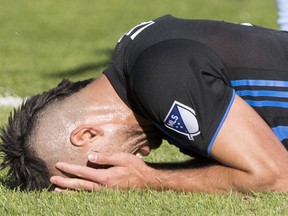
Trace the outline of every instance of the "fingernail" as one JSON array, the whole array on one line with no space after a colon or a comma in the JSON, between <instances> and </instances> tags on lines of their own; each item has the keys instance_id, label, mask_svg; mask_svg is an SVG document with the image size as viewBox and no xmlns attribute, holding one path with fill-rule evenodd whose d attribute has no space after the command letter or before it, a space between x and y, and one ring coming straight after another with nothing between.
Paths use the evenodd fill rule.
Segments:
<instances>
[{"instance_id":1,"label":"fingernail","mask_svg":"<svg viewBox=\"0 0 288 216\"><path fill-rule=\"evenodd\" d=\"M56 192L63 192L63 189L61 189L57 187L53 190Z\"/></svg>"},{"instance_id":2,"label":"fingernail","mask_svg":"<svg viewBox=\"0 0 288 216\"><path fill-rule=\"evenodd\" d=\"M96 162L97 158L97 154L90 152L88 155L88 160L92 162Z\"/></svg>"},{"instance_id":3,"label":"fingernail","mask_svg":"<svg viewBox=\"0 0 288 216\"><path fill-rule=\"evenodd\" d=\"M50 180L51 183L55 183L55 177L51 177Z\"/></svg>"},{"instance_id":4,"label":"fingernail","mask_svg":"<svg viewBox=\"0 0 288 216\"><path fill-rule=\"evenodd\" d=\"M55 165L56 168L61 169L62 167L62 163L61 162L57 162Z\"/></svg>"}]
</instances>

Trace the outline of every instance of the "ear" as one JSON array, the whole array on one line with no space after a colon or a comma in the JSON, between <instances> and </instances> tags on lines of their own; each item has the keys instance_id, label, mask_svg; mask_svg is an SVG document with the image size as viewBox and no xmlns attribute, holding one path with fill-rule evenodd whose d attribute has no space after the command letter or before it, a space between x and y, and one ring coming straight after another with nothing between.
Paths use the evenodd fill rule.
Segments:
<instances>
[{"instance_id":1,"label":"ear","mask_svg":"<svg viewBox=\"0 0 288 216\"><path fill-rule=\"evenodd\" d=\"M70 141L73 145L81 147L91 143L92 142L99 136L103 136L104 134L104 132L102 128L98 126L90 125L81 125L72 131L70 135Z\"/></svg>"}]
</instances>

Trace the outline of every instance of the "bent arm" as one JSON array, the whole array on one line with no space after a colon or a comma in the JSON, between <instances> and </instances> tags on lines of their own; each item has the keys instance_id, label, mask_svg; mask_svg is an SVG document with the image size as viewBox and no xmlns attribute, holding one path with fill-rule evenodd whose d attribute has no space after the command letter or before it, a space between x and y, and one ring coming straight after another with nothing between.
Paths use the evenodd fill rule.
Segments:
<instances>
[{"instance_id":1,"label":"bent arm","mask_svg":"<svg viewBox=\"0 0 288 216\"><path fill-rule=\"evenodd\" d=\"M57 163L56 167L62 171L73 175L77 178L65 178L58 176L52 176L51 182L61 188L92 190L99 190L102 186L115 187L122 189L129 188L144 188L148 187L158 190L172 189L178 191L203 192L219 193L231 190L243 192L258 191L288 191L288 154L286 150L268 126L253 109L246 104L240 97L236 96L229 113L216 138L211 151L212 157L220 163L196 168L170 169L157 169L150 167L140 159L133 155L126 153L96 153L89 154L89 158L90 162L101 165L110 165L111 167L107 169L97 169L63 163Z\"/></svg>"},{"instance_id":2,"label":"bent arm","mask_svg":"<svg viewBox=\"0 0 288 216\"><path fill-rule=\"evenodd\" d=\"M155 177L160 184L154 183L157 189L164 188L178 190L210 192L223 192L231 189L244 192L249 191L288 191L288 153L284 147L268 126L254 110L243 101L240 97L236 96L230 111L215 141L211 151L212 157L217 160L220 164L197 169L176 170L160 170L156 171Z\"/></svg>"}]
</instances>

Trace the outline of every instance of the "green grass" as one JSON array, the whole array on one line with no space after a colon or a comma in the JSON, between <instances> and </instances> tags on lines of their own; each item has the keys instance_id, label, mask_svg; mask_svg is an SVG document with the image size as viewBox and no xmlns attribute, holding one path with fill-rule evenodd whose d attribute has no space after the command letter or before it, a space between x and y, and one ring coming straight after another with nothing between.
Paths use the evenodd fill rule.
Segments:
<instances>
[{"instance_id":1,"label":"green grass","mask_svg":"<svg viewBox=\"0 0 288 216\"><path fill-rule=\"evenodd\" d=\"M238 23L247 22L272 28L277 29L276 18L276 1L266 0L179 0L148 0L144 1L136 0L60 0L56 1L50 0L37 1L33 0L1 0L0 5L0 87L11 94L23 97L35 94L52 87L63 78L75 80L98 76L108 63L113 48L117 40L123 33L136 24L169 13L179 17L188 18L225 20ZM259 193L247 195L240 195L233 193L225 195L218 195L165 192L131 190L124 192L106 189L96 193L81 193L59 194L46 192L40 193L28 193L15 190L10 190L5 187L7 183L5 177L6 171L1 171L0 176L0 215L164 215L288 215L288 199L286 194L276 194L272 193L264 194ZM147 160L152 161L176 161L186 158L178 150L165 143L160 149L152 153ZM6 124L10 108L0 107L0 125Z\"/></svg>"},{"instance_id":2,"label":"green grass","mask_svg":"<svg viewBox=\"0 0 288 216\"><path fill-rule=\"evenodd\" d=\"M176 194L170 191L159 193L152 191L142 191L130 190L123 193L118 191L104 190L100 193L75 193L65 194L43 193L19 193L2 190L8 194L0 194L1 199L0 204L2 215L82 215L115 215L119 216L136 215L153 215L157 216L162 215L219 215L223 216L240 215L286 215L288 208L287 202L288 200L287 195L283 194L277 196L270 194L256 194L248 196L230 194L226 195L216 195L180 193Z\"/></svg>"}]
</instances>

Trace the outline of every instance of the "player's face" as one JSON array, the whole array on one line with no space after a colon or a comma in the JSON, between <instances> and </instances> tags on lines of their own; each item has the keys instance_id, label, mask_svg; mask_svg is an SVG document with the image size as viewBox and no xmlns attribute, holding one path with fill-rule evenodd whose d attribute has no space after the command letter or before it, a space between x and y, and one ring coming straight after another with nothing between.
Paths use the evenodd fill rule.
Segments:
<instances>
[{"instance_id":1,"label":"player's face","mask_svg":"<svg viewBox=\"0 0 288 216\"><path fill-rule=\"evenodd\" d=\"M103 126L103 131L104 129L103 135L96 139L91 148L92 151L101 152L125 152L144 156L149 154L150 152L149 142L149 138L144 132L140 126L135 126L116 124L108 124Z\"/></svg>"}]
</instances>

